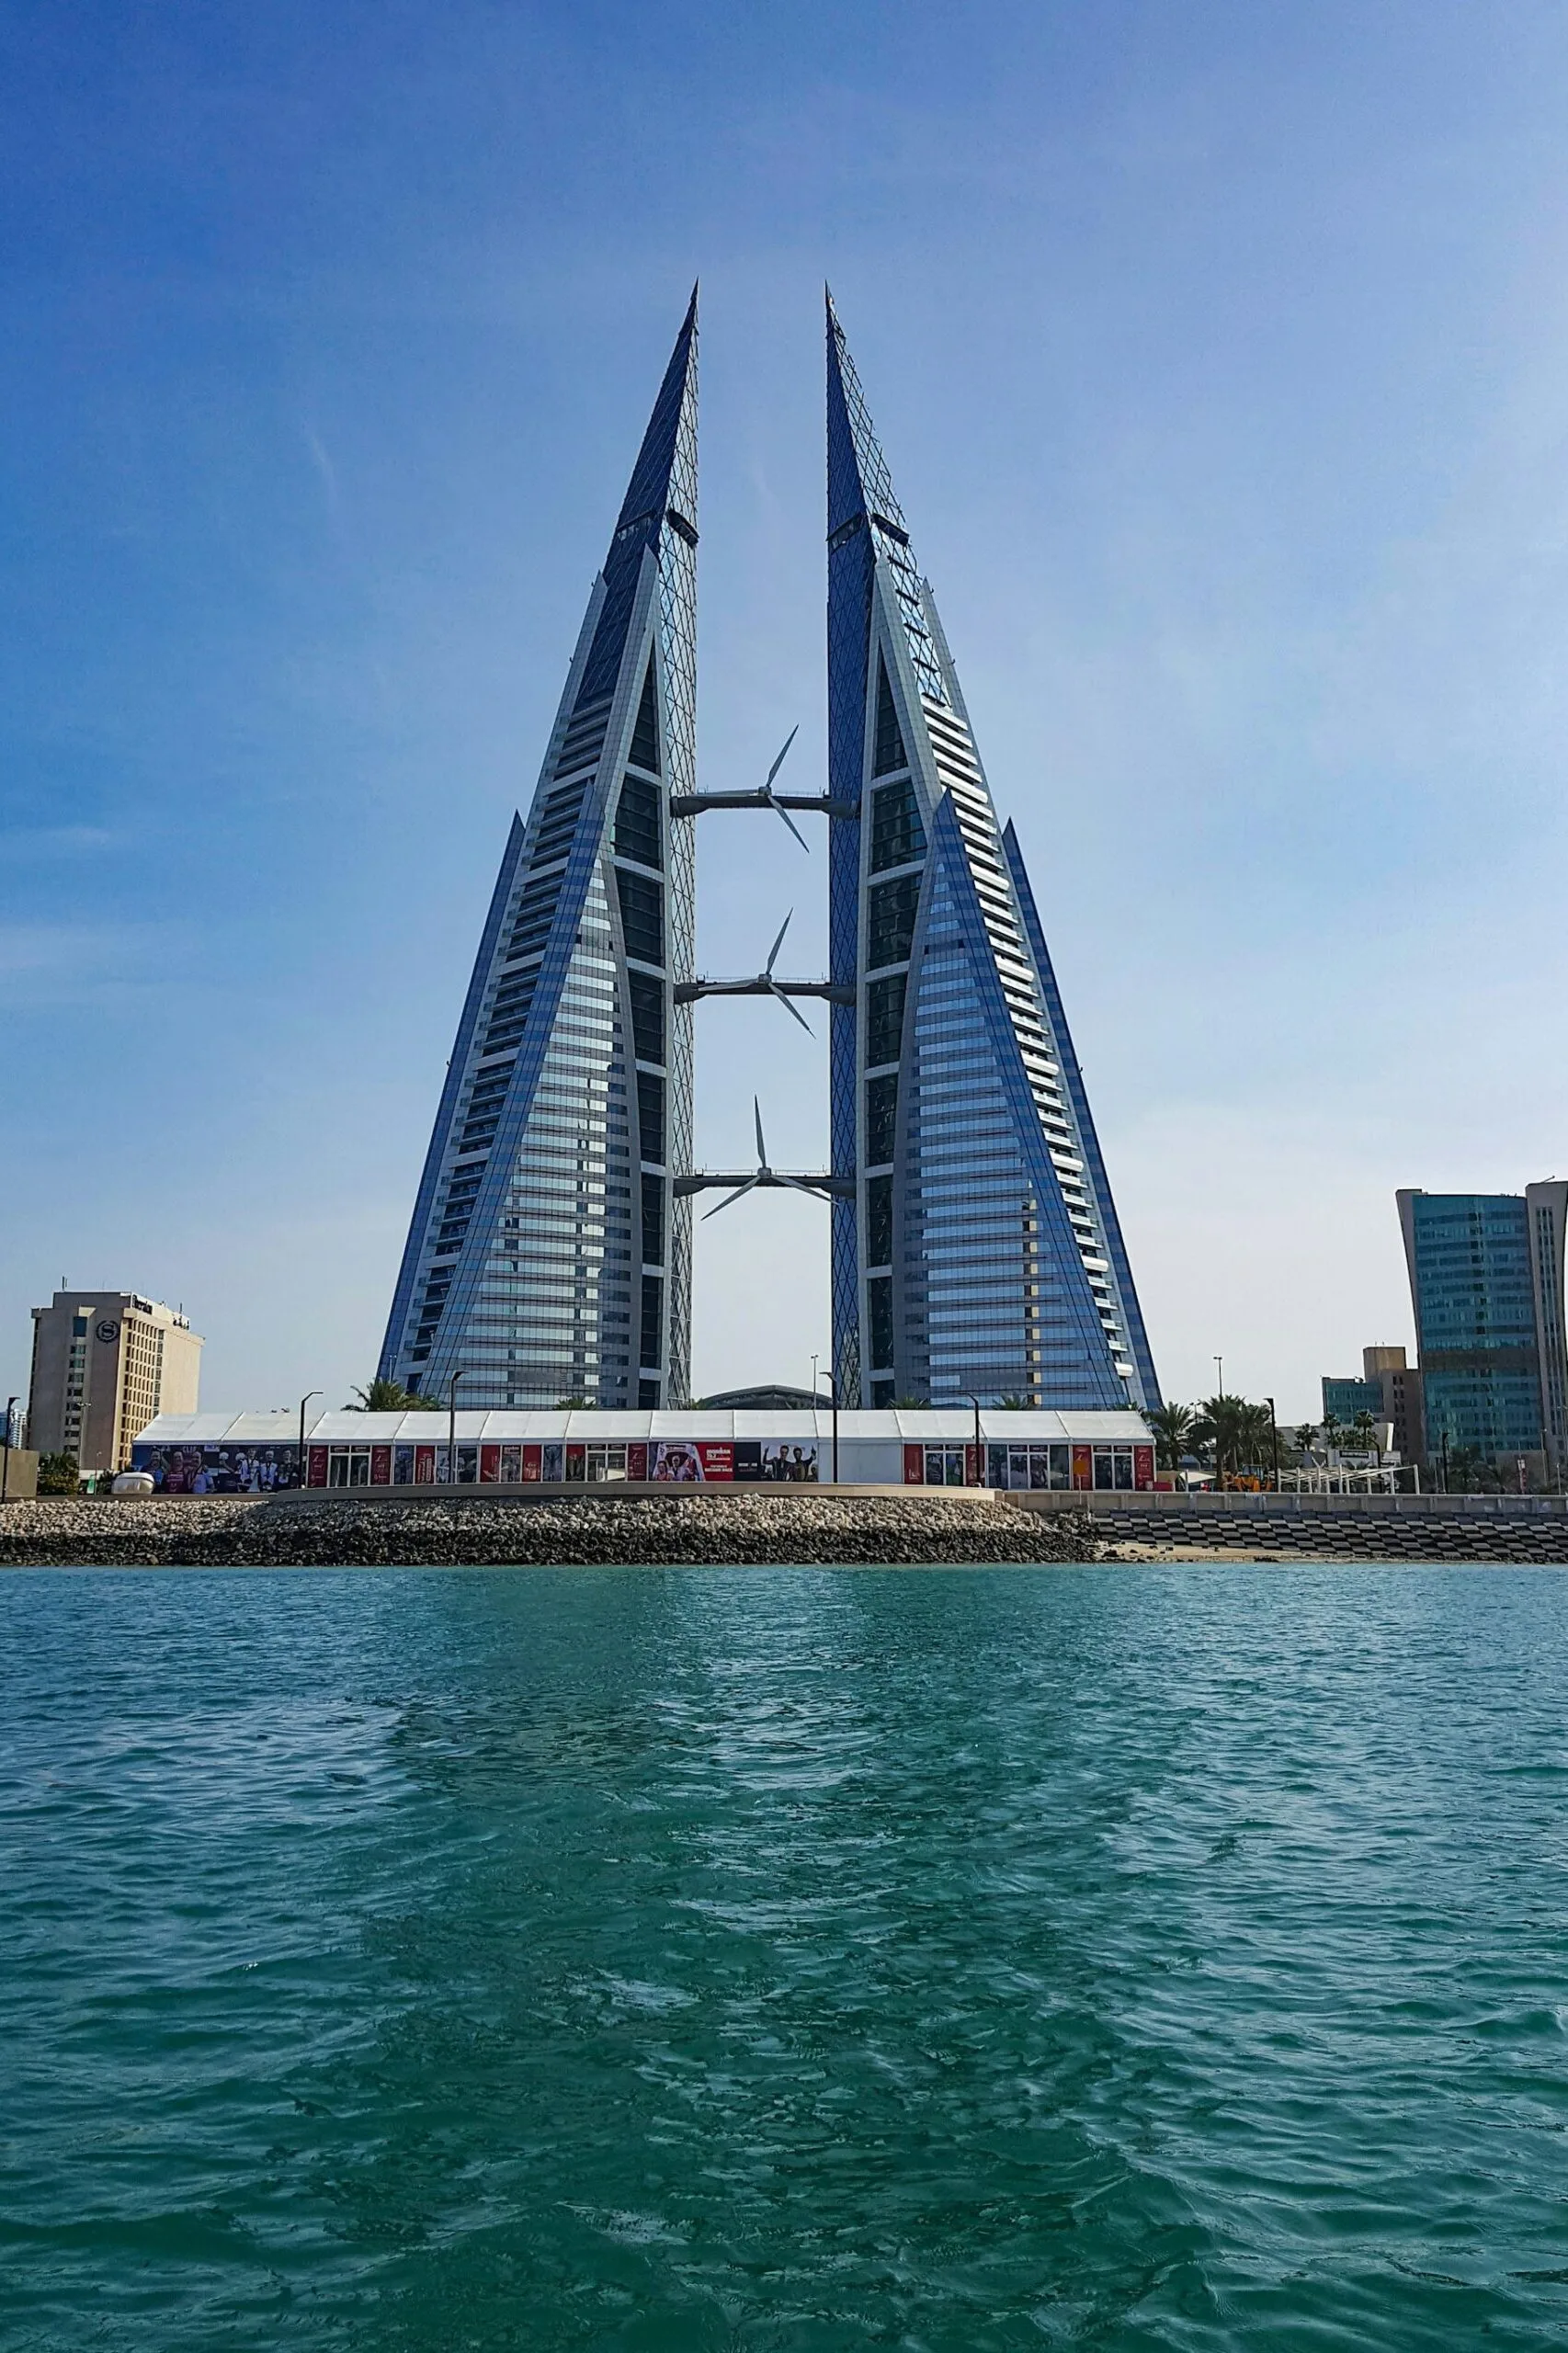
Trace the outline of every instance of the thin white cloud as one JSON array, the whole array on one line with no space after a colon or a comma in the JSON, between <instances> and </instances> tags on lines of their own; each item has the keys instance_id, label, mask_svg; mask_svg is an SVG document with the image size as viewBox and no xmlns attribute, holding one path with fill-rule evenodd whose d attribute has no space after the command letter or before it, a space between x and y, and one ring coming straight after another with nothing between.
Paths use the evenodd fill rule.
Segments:
<instances>
[{"instance_id":1,"label":"thin white cloud","mask_svg":"<svg viewBox=\"0 0 1568 2353\"><path fill-rule=\"evenodd\" d=\"M9 1008L87 1003L129 986L147 984L154 977L153 963L167 963L169 934L150 926L85 921L48 924L0 924L0 1005Z\"/></svg>"},{"instance_id":2,"label":"thin white cloud","mask_svg":"<svg viewBox=\"0 0 1568 2353\"><path fill-rule=\"evenodd\" d=\"M110 829L98 826L75 824L48 827L20 828L0 831L0 872L8 865L28 861L97 855L116 847L124 837Z\"/></svg>"}]
</instances>

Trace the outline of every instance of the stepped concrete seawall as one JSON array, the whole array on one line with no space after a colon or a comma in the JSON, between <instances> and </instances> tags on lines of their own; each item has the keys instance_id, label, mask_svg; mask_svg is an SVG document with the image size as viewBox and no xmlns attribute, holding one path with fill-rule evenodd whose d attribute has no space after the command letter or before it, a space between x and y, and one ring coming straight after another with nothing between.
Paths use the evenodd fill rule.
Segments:
<instances>
[{"instance_id":1,"label":"stepped concrete seawall","mask_svg":"<svg viewBox=\"0 0 1568 2353\"><path fill-rule=\"evenodd\" d=\"M437 1501L367 1501L348 1497L46 1499L7 1506L0 1515L0 1566L147 1566L809 1564L943 1564L1084 1562L1098 1557L1082 1516L1015 1513L982 1492L843 1495L810 1491L618 1495L612 1492L539 1500L480 1497L472 1489Z\"/></svg>"},{"instance_id":2,"label":"stepped concrete seawall","mask_svg":"<svg viewBox=\"0 0 1568 2353\"><path fill-rule=\"evenodd\" d=\"M1006 1500L1029 1517L1049 1520L1058 1510L1082 1518L1112 1557L1139 1558L1452 1562L1568 1565L1568 1498L1558 1496L1202 1495L1010 1495Z\"/></svg>"}]
</instances>

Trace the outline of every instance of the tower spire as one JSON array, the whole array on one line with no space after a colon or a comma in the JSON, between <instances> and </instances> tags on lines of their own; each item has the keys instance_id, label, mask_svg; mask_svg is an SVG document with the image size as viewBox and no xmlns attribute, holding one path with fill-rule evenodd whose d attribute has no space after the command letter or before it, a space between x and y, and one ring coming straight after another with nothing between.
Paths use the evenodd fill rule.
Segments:
<instances>
[{"instance_id":1,"label":"tower spire","mask_svg":"<svg viewBox=\"0 0 1568 2353\"><path fill-rule=\"evenodd\" d=\"M827 296L828 646L832 1016L831 1088L835 1366L840 1401L879 1407L909 1393L936 1403L1017 1394L1040 1406L1154 1405L1159 1397L1124 1247L1017 836L1003 838L932 591L915 565L908 531L830 292Z\"/></svg>"},{"instance_id":2,"label":"tower spire","mask_svg":"<svg viewBox=\"0 0 1568 2353\"><path fill-rule=\"evenodd\" d=\"M829 288L825 290L828 379L828 486L830 535L860 513L876 513L903 529L903 518Z\"/></svg>"},{"instance_id":3,"label":"tower spire","mask_svg":"<svg viewBox=\"0 0 1568 2353\"><path fill-rule=\"evenodd\" d=\"M698 290L695 285L631 474L604 565L605 599L580 689L580 699L589 702L605 691L614 676L645 548L657 553L669 529L697 545L697 403Z\"/></svg>"},{"instance_id":4,"label":"tower spire","mask_svg":"<svg viewBox=\"0 0 1568 2353\"><path fill-rule=\"evenodd\" d=\"M697 294L694 289L644 432L602 570L597 578L527 820L515 818L460 1021L392 1303L380 1370L419 1392L443 1395L458 1375L469 1405L549 1405L562 1394L585 1394L609 1407L684 1403L689 1374L690 1205L674 1181L690 1166L691 1009L675 990L692 977L694 914L692 821L671 813L672 796L695 790L695 647L697 516Z\"/></svg>"}]
</instances>

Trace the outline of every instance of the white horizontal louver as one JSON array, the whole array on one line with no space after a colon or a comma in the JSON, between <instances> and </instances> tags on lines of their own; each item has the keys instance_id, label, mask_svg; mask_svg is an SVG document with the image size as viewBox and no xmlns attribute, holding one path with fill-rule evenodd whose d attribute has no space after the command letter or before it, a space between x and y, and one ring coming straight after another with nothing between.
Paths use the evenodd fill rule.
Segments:
<instances>
[{"instance_id":1,"label":"white horizontal louver","mask_svg":"<svg viewBox=\"0 0 1568 2353\"><path fill-rule=\"evenodd\" d=\"M1075 1119L1062 1093L1055 1043L1040 1001L1037 976L1028 953L983 769L962 721L956 712L922 695L922 708L939 785L949 794L1002 993L1042 1134L1095 1308L1119 1378L1132 1377L1104 1240L1086 1181L1086 1167Z\"/></svg>"}]
</instances>

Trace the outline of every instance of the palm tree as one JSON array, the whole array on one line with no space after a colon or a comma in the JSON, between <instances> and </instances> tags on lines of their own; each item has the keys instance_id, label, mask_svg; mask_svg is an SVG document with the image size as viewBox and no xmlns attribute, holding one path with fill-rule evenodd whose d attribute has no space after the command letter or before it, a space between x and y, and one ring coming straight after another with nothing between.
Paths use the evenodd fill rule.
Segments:
<instances>
[{"instance_id":1,"label":"palm tree","mask_svg":"<svg viewBox=\"0 0 1568 2353\"><path fill-rule=\"evenodd\" d=\"M1242 1471L1272 1472L1276 1425L1267 1404L1254 1404L1234 1393L1221 1393L1201 1402L1187 1433L1189 1440L1213 1449L1216 1483L1222 1485L1227 1475L1239 1474Z\"/></svg>"},{"instance_id":2,"label":"palm tree","mask_svg":"<svg viewBox=\"0 0 1568 2353\"><path fill-rule=\"evenodd\" d=\"M1146 1412L1144 1417L1156 1444L1157 1457L1161 1468L1176 1471L1184 1451L1190 1451L1195 1418L1193 1407L1171 1402Z\"/></svg>"},{"instance_id":3,"label":"palm tree","mask_svg":"<svg viewBox=\"0 0 1568 2353\"><path fill-rule=\"evenodd\" d=\"M1299 1427L1295 1433L1294 1442L1298 1451L1306 1456L1311 1462L1317 1436L1316 1426L1306 1424Z\"/></svg>"},{"instance_id":4,"label":"palm tree","mask_svg":"<svg viewBox=\"0 0 1568 2353\"><path fill-rule=\"evenodd\" d=\"M1381 1462L1381 1448L1378 1441L1377 1425L1369 1410L1364 1408L1358 1412L1351 1426L1351 1431L1362 1451L1377 1453Z\"/></svg>"},{"instance_id":5,"label":"palm tree","mask_svg":"<svg viewBox=\"0 0 1568 2353\"><path fill-rule=\"evenodd\" d=\"M1221 1393L1201 1402L1191 1436L1214 1449L1216 1484L1222 1485L1227 1472L1238 1470L1248 1435L1247 1415L1257 1409L1248 1407L1246 1401L1234 1394Z\"/></svg>"},{"instance_id":6,"label":"palm tree","mask_svg":"<svg viewBox=\"0 0 1568 2353\"><path fill-rule=\"evenodd\" d=\"M1471 1493L1499 1492L1502 1483L1494 1464L1476 1447L1465 1445L1452 1449L1448 1461L1448 1485L1450 1492Z\"/></svg>"},{"instance_id":7,"label":"palm tree","mask_svg":"<svg viewBox=\"0 0 1568 2353\"><path fill-rule=\"evenodd\" d=\"M1256 1471L1272 1470L1274 1427L1268 1406L1263 1404L1243 1404L1237 1421L1237 1438L1239 1463Z\"/></svg>"},{"instance_id":8,"label":"palm tree","mask_svg":"<svg viewBox=\"0 0 1568 2353\"><path fill-rule=\"evenodd\" d=\"M355 1395L359 1403L347 1405L344 1410L369 1413L378 1413L440 1410L435 1403L407 1390L396 1380L377 1376L366 1387L355 1389Z\"/></svg>"}]
</instances>

